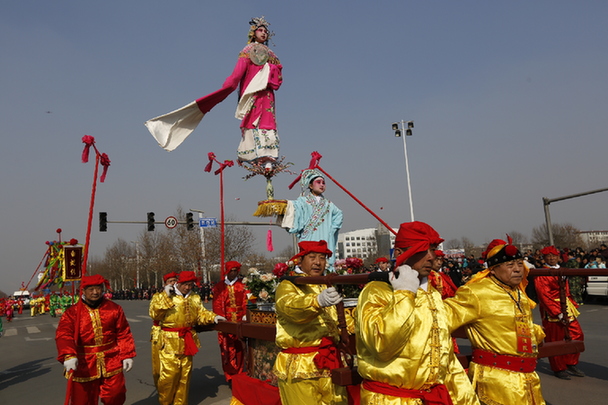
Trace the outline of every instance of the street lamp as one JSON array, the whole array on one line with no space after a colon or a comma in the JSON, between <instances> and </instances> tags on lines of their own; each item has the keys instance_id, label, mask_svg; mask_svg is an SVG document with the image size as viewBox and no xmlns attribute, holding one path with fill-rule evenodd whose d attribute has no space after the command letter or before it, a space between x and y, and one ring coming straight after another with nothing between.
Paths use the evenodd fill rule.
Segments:
<instances>
[{"instance_id":1,"label":"street lamp","mask_svg":"<svg viewBox=\"0 0 608 405\"><path fill-rule=\"evenodd\" d=\"M411 189L409 167L407 151L406 143L406 135L407 136L412 136L413 133L414 123L413 121L406 121L402 120L392 124L392 128L394 132L395 137L401 137L403 141L405 159L406 173L407 183L409 199L410 215L412 223L415 220L414 217L412 195ZM405 134L405 136L401 136Z\"/></svg>"},{"instance_id":2,"label":"street lamp","mask_svg":"<svg viewBox=\"0 0 608 405\"><path fill-rule=\"evenodd\" d=\"M205 228L203 227L199 227L201 236L201 255L203 263L203 282L205 283L209 282L209 276L205 258L205 232L204 234ZM204 211L196 209L189 209L189 211L198 213L199 220L203 217Z\"/></svg>"}]
</instances>

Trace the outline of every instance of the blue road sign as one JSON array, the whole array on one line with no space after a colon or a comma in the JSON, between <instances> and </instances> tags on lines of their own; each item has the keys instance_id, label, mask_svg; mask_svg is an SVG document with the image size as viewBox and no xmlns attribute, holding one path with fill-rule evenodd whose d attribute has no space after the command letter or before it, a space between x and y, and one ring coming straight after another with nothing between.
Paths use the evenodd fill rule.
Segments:
<instances>
[{"instance_id":1,"label":"blue road sign","mask_svg":"<svg viewBox=\"0 0 608 405\"><path fill-rule=\"evenodd\" d=\"M203 228L210 227L217 227L217 218L199 218L199 227Z\"/></svg>"}]
</instances>

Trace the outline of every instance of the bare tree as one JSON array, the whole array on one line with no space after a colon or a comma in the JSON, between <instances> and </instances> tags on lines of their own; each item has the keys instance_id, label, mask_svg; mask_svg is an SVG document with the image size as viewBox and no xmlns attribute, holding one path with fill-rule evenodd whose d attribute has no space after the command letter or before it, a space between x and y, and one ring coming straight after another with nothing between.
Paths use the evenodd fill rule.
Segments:
<instances>
[{"instance_id":1,"label":"bare tree","mask_svg":"<svg viewBox=\"0 0 608 405\"><path fill-rule=\"evenodd\" d=\"M462 245L460 240L456 238L448 240L444 243L445 249L458 249L462 248Z\"/></svg>"},{"instance_id":2,"label":"bare tree","mask_svg":"<svg viewBox=\"0 0 608 405\"><path fill-rule=\"evenodd\" d=\"M528 238L523 234L517 231L512 231L507 234L513 239L513 244L517 246L521 251L522 245L528 244Z\"/></svg>"},{"instance_id":3,"label":"bare tree","mask_svg":"<svg viewBox=\"0 0 608 405\"><path fill-rule=\"evenodd\" d=\"M571 223L553 223L552 228L554 243L556 247L563 248L567 247L572 248L583 245L583 241L580 235L580 230L572 225ZM541 248L549 244L549 239L546 223L532 229L532 242L535 248Z\"/></svg>"}]
</instances>

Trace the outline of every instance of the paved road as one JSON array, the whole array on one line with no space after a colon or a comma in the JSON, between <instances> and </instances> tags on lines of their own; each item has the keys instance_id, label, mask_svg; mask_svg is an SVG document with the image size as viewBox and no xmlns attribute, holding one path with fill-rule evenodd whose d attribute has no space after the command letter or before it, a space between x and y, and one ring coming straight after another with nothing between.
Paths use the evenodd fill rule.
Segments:
<instances>
[{"instance_id":1,"label":"paved road","mask_svg":"<svg viewBox=\"0 0 608 405\"><path fill-rule=\"evenodd\" d=\"M10 323L4 323L6 335L0 339L0 404L36 404L43 399L50 404L63 404L66 384L62 374L62 367L55 359L56 354L54 335L59 320L48 315L31 318L23 314ZM608 402L608 306L606 302L582 306L580 320L584 328L586 350L581 356L580 368L587 373L587 377L563 381L554 377L546 359L542 359L537 370L541 377L544 395L549 405L569 405L573 404L600 405ZM127 374L127 405L158 405L156 393L152 383L149 338L150 319L147 314L149 302L145 301L117 301L124 309L133 331L138 353L133 370ZM199 333L203 348L195 357L190 396L190 405L228 405L230 401L230 390L223 377L215 332Z\"/></svg>"}]
</instances>

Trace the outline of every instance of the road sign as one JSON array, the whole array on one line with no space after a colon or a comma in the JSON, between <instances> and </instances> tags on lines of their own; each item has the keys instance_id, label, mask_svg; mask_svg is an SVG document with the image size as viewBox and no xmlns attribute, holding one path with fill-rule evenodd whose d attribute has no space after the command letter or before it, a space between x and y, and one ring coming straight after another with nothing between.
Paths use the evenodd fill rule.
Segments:
<instances>
[{"instance_id":1,"label":"road sign","mask_svg":"<svg viewBox=\"0 0 608 405\"><path fill-rule=\"evenodd\" d=\"M173 216L170 216L166 218L164 222L166 227L170 229L171 229L175 228L178 224L178 222L177 218Z\"/></svg>"},{"instance_id":2,"label":"road sign","mask_svg":"<svg viewBox=\"0 0 608 405\"><path fill-rule=\"evenodd\" d=\"M199 227L203 228L210 227L217 227L217 218L199 218Z\"/></svg>"}]
</instances>

